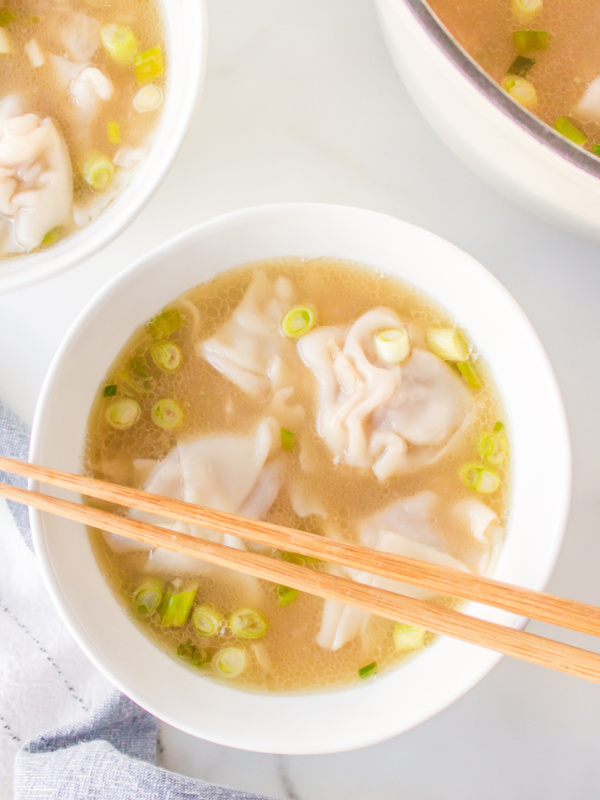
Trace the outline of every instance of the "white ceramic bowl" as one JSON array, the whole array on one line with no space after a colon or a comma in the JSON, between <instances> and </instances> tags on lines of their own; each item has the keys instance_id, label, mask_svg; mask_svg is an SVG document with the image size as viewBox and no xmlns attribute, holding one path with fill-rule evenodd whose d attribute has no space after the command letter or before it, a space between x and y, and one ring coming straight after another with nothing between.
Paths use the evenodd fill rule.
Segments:
<instances>
[{"instance_id":1,"label":"white ceramic bowl","mask_svg":"<svg viewBox=\"0 0 600 800\"><path fill-rule=\"evenodd\" d=\"M205 72L207 27L205 0L159 0L164 24L168 64L164 106L159 124L153 136L150 152L135 172L129 184L94 221L56 245L46 250L20 256L0 262L0 292L18 290L38 283L78 265L98 252L123 232L141 211L160 185L178 153L199 101Z\"/></svg>"},{"instance_id":2,"label":"white ceramic bowl","mask_svg":"<svg viewBox=\"0 0 600 800\"><path fill-rule=\"evenodd\" d=\"M76 472L80 467L88 413L96 392L117 353L133 331L171 299L219 272L244 263L275 256L333 256L360 262L412 282L448 309L493 367L511 432L513 482L510 523L495 575L505 581L541 589L550 574L561 542L570 496L570 448L563 409L553 374L534 331L514 301L495 278L469 256L438 237L396 219L373 212L337 206L304 204L267 206L236 212L203 224L175 238L137 262L108 285L81 314L57 354L43 387L33 427L31 461ZM370 745L404 731L434 715L475 685L500 660L497 654L447 638L438 640L419 657L374 681L346 689L306 695L262 695L243 692L199 678L152 645L126 615L101 576L83 528L35 511L31 518L36 549L48 587L72 634L99 669L128 696L166 722L197 736L234 747L265 752L324 753ZM481 616L517 626L524 620L490 609Z\"/></svg>"},{"instance_id":3,"label":"white ceramic bowl","mask_svg":"<svg viewBox=\"0 0 600 800\"><path fill-rule=\"evenodd\" d=\"M444 141L462 160L485 180L515 202L550 222L588 236L600 239L600 159L572 143L540 121L501 90L461 48L438 21L423 0L375 0L382 28L393 60L408 90L419 108Z\"/></svg>"}]
</instances>

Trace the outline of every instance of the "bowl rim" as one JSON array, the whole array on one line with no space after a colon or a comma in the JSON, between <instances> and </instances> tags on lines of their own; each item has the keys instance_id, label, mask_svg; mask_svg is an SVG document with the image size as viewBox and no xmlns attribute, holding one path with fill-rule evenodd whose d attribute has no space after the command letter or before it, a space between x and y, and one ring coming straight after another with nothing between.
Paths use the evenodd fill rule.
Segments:
<instances>
[{"instance_id":1,"label":"bowl rim","mask_svg":"<svg viewBox=\"0 0 600 800\"><path fill-rule=\"evenodd\" d=\"M181 93L176 107L172 105L172 89L174 78L172 71L167 70L166 100L158 125L150 134L150 152L159 153L150 170L147 158L137 167L129 182L97 217L47 250L14 255L0 262L0 294L28 288L64 273L97 254L121 235L145 208L167 176L183 145L200 102L206 72L208 27L207 14L207 0L194 0L193 4L185 5L188 11L192 8L195 18L193 28L197 33L198 47L186 48L186 91ZM164 0L159 0L168 58L170 58L174 46L171 29L171 17L174 8L181 14L181 4L169 4ZM14 259L15 267L3 273L1 267L10 265ZM166 126L168 120L175 121L175 125ZM157 139L161 149L156 151Z\"/></svg>"},{"instance_id":2,"label":"bowl rim","mask_svg":"<svg viewBox=\"0 0 600 800\"><path fill-rule=\"evenodd\" d=\"M266 218L272 224L276 215L339 216L349 225L360 219L397 226L398 230L411 230L413 235L429 238L440 246L455 252L464 263L465 269L478 271L494 293L507 303L528 337L529 343L535 352L538 367L550 392L556 429L552 433L561 456L559 491L552 498L555 504L555 535L536 562L537 576L528 585L541 589L548 580L558 556L564 533L569 509L571 485L571 453L565 412L556 380L547 356L531 324L512 297L497 279L468 254L436 235L391 216L352 207L310 203L288 203L260 206L231 212L207 221L179 234L138 259L127 269L115 277L83 309L63 340L49 369L41 391L32 429L30 460L39 463L48 424L45 415L70 349L86 326L88 319L119 290L167 254L202 237L218 236L241 225ZM444 653L469 650L469 670L455 678L450 691L436 692L434 708L420 709L412 715L409 724L399 728L395 720L389 720L373 730L351 728L341 731L336 741L300 737L301 741L281 742L278 732L257 738L242 725L232 730L210 730L204 724L182 719L160 700L140 689L130 674L122 674L98 649L91 634L69 605L68 599L57 581L51 540L45 535L44 514L31 508L30 517L34 544L43 577L56 606L74 638L105 677L136 702L160 719L188 733L220 744L267 753L311 754L339 752L378 743L414 727L447 707L476 685L501 659L502 655L451 640L436 642L431 649L444 645ZM266 696L260 703L271 708L291 709L296 704L311 706L315 697L329 696L329 704L340 713L346 693L371 691L366 686L352 687L310 694ZM527 620L508 614L504 620L514 627L523 627ZM388 680L393 671L380 678L379 687ZM246 696L257 697L251 693L237 693ZM420 657L421 668L427 670Z\"/></svg>"}]
</instances>

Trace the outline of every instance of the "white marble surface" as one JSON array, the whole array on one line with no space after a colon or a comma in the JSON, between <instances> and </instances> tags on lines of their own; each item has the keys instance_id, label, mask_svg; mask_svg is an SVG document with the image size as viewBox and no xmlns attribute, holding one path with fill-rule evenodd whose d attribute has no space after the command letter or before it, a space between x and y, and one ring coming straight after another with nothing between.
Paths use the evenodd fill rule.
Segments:
<instances>
[{"instance_id":1,"label":"white marble surface","mask_svg":"<svg viewBox=\"0 0 600 800\"><path fill-rule=\"evenodd\" d=\"M104 252L68 274L40 286L0 298L0 395L30 423L42 380L56 348L76 315L107 279L140 254L182 229L223 212L248 205L297 200L344 203L388 212L434 231L473 254L507 286L532 320L556 370L569 418L574 452L574 497L565 543L549 589L600 605L600 478L597 465L600 450L598 353L600 338L600 245L551 228L502 198L463 167L419 115L396 76L384 45L370 0L210 0L209 67L202 104L181 155L160 191L132 227ZM278 757L241 752L206 743L163 727L161 763L183 773L280 798L365 800L420 799L503 800L508 797L547 800L590 798L600 795L600 688L505 658L489 677L458 703L426 724L398 738L364 750L329 756ZM565 635L567 641L588 645L583 637Z\"/></svg>"}]
</instances>

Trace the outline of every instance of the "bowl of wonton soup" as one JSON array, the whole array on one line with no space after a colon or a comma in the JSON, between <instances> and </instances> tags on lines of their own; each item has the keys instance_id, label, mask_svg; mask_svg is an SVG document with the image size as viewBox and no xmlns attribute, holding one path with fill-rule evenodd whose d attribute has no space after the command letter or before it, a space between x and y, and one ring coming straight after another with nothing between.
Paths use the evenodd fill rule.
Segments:
<instances>
[{"instance_id":1,"label":"bowl of wonton soup","mask_svg":"<svg viewBox=\"0 0 600 800\"><path fill-rule=\"evenodd\" d=\"M490 3L465 2L459 5L441 0L375 0L380 22L393 61L416 104L444 141L477 174L515 202L551 223L597 239L600 234L600 159L597 153L597 134L600 115L600 63L595 45L596 23L587 3L551 3L545 0L516 0L512 3L495 0Z\"/></svg>"},{"instance_id":2,"label":"bowl of wonton soup","mask_svg":"<svg viewBox=\"0 0 600 800\"><path fill-rule=\"evenodd\" d=\"M82 312L58 352L43 387L32 432L31 461L78 473L82 468L90 412L118 354L131 335L178 295L237 266L279 257L344 259L400 279L433 298L465 332L492 370L510 440L511 478L504 541L491 568L499 580L541 589L549 577L561 543L570 499L570 448L562 403L551 367L536 335L516 303L494 277L468 255L438 237L395 218L364 210L326 205L292 204L260 207L228 214L183 233L140 260L113 280ZM32 510L31 519L36 549L48 588L69 629L94 664L123 692L161 719L195 736L239 748L272 753L328 753L371 745L414 727L457 700L491 670L501 657L496 653L439 636L422 652L375 677L345 686L306 692L249 691L201 677L160 649L134 624L106 582L84 527ZM466 612L518 628L526 621L501 611L465 605Z\"/></svg>"},{"instance_id":3,"label":"bowl of wonton soup","mask_svg":"<svg viewBox=\"0 0 600 800\"><path fill-rule=\"evenodd\" d=\"M0 107L0 196L0 292L19 289L38 283L85 261L118 236L136 217L158 188L178 153L198 103L205 69L207 24L203 0L185 0L176 3L153 0L147 5L120 0L112 4L80 4L74 1L42 7L36 0L26 0L15 13L9 9L0 44L4 81ZM26 13L41 15L33 37Z\"/></svg>"}]
</instances>

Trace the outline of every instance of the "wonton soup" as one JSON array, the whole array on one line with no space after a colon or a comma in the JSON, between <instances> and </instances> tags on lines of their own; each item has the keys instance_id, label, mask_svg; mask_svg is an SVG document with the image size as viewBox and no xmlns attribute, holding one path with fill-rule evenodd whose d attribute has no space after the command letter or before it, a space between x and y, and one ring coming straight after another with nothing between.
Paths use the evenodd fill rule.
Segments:
<instances>
[{"instance_id":1,"label":"wonton soup","mask_svg":"<svg viewBox=\"0 0 600 800\"><path fill-rule=\"evenodd\" d=\"M600 33L600 5L593 0L468 0L458 3L453 0L427 0L429 6L465 50L511 97L574 143L600 156L600 55L597 44Z\"/></svg>"},{"instance_id":2,"label":"wonton soup","mask_svg":"<svg viewBox=\"0 0 600 800\"><path fill-rule=\"evenodd\" d=\"M163 101L165 57L162 29L157 0L114 0L110 4L93 0L11 0L0 7L0 74L4 93L0 97L0 258L50 246L94 219L128 183L134 170L147 154Z\"/></svg>"},{"instance_id":3,"label":"wonton soup","mask_svg":"<svg viewBox=\"0 0 600 800\"><path fill-rule=\"evenodd\" d=\"M175 299L134 334L119 353L100 389L89 419L85 459L88 474L159 494L375 548L479 573L489 572L503 538L509 492L509 454L502 410L489 369L468 339L436 304L410 286L356 264L332 259L280 258L249 265L224 273ZM91 534L96 555L108 582L136 622L157 645L194 671L254 691L305 691L369 680L430 645L427 631L375 617L356 609L206 564L199 560L96 531ZM290 553L286 554L248 543L247 548L309 567L451 606L452 599ZM175 522L171 528L244 549L239 539ZM165 520L136 510L131 516L166 527Z\"/></svg>"}]
</instances>

